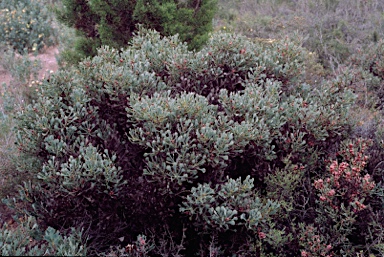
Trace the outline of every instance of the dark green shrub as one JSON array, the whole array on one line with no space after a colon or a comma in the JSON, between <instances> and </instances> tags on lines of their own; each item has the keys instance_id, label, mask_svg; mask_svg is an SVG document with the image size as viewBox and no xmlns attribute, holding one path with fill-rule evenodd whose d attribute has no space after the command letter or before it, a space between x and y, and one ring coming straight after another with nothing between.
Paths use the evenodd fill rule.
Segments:
<instances>
[{"instance_id":1,"label":"dark green shrub","mask_svg":"<svg viewBox=\"0 0 384 257\"><path fill-rule=\"evenodd\" d=\"M93 254L108 251L109 246L120 246L137 253L138 247L130 247L139 234L152 235L149 256L166 252L188 256L198 253L202 256L269 256L297 256L300 251L298 223L315 223L316 192L311 188L314 178L324 175L327 158L335 156L339 143L350 133L349 109L355 98L348 88L350 78L342 74L334 80L315 87L303 83L307 51L287 40L270 43L253 42L244 37L227 34L214 34L205 47L199 52L189 52L186 44L181 44L178 37L163 37L152 31L141 31L133 38L129 48L121 52L107 47L101 48L93 59L85 59L78 68L57 73L41 85L38 100L18 115L17 142L20 152L19 171L34 175L34 179L23 186L20 191L21 198L30 203L27 212L40 218L47 225L58 229L74 227L86 229L85 235L89 237L88 245Z\"/></svg>"},{"instance_id":2,"label":"dark green shrub","mask_svg":"<svg viewBox=\"0 0 384 257\"><path fill-rule=\"evenodd\" d=\"M139 23L146 28L158 30L162 35L170 35L179 34L180 40L184 42L188 42L190 49L199 49L207 40L212 29L212 19L215 13L217 0L206 0L198 1L190 0L182 1L136 0L113 0L108 2L101 0L64 0L62 8L56 9L58 20L71 27L75 28L80 36L74 46L74 53L70 54L68 50L66 54L69 62L76 63L82 58L89 56L93 56L97 54L97 48L103 45L107 45L118 49L127 47L128 43L137 29Z\"/></svg>"},{"instance_id":3,"label":"dark green shrub","mask_svg":"<svg viewBox=\"0 0 384 257\"><path fill-rule=\"evenodd\" d=\"M52 22L51 15L48 10L40 0L8 0L0 2L0 42L5 43L13 47L18 53L23 54L26 50L30 52L33 51L37 51L41 49L45 46L53 45L54 41L53 37L55 32L51 26Z\"/></svg>"}]
</instances>

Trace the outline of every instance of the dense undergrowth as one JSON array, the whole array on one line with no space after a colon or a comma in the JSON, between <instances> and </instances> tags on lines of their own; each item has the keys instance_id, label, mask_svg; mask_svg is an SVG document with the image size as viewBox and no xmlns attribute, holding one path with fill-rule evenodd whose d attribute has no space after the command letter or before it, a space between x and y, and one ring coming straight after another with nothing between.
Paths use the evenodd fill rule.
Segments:
<instances>
[{"instance_id":1,"label":"dense undergrowth","mask_svg":"<svg viewBox=\"0 0 384 257\"><path fill-rule=\"evenodd\" d=\"M35 77L39 64L30 61L26 55L18 56L9 47L2 60L2 66L13 73L13 81L2 90L0 121L1 133L0 170L4 178L0 193L6 204L12 208L18 225L5 223L0 233L0 255L196 256L380 256L384 254L384 123L382 110L384 102L384 45L380 26L366 26L357 35L350 32L355 24L379 23L380 2L368 1L358 8L373 10L372 20L348 21L351 27L347 32L328 23L344 5L344 1L321 1L317 3L296 1L253 1L252 6L263 6L273 14L286 14L290 17L303 8L303 17L317 8L323 16L322 37L313 36L320 28L312 28L310 22L300 36L310 35L300 40L294 36L295 27L289 23L270 28L280 18L273 16L265 25L260 14L245 27L242 18L254 10L246 1L230 3L222 0L220 6L229 10L230 17L219 11L215 20L223 30L234 30L248 36L222 32L213 33L208 43L199 51L192 51L176 37L163 37L155 31L141 29L124 50L102 47L94 58L85 59L74 68L64 64L62 70L44 79ZM339 37L325 37L338 28L356 41L341 41ZM358 17L358 10L354 9L340 18ZM348 53L333 47L335 40L348 49ZM74 43L63 35L59 41L69 45ZM360 35L376 35L374 39L360 40ZM324 38L321 48L315 41Z\"/></svg>"},{"instance_id":2,"label":"dense undergrowth","mask_svg":"<svg viewBox=\"0 0 384 257\"><path fill-rule=\"evenodd\" d=\"M347 59L360 48L363 52L370 43L376 43L383 38L384 28L384 2L377 0L360 1L356 0L275 0L241 1L220 0L218 15L215 20L217 28L242 34L252 38L257 37L274 39L283 38L287 36L298 41L311 51L317 53L322 64L333 73L337 67L345 63Z\"/></svg>"}]
</instances>

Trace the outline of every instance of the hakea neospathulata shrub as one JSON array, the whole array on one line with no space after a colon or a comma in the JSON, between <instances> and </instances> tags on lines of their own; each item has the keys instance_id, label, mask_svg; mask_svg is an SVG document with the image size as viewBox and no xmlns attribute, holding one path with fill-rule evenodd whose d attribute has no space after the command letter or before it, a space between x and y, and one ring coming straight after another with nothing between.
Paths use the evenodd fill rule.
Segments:
<instances>
[{"instance_id":1,"label":"hakea neospathulata shrub","mask_svg":"<svg viewBox=\"0 0 384 257\"><path fill-rule=\"evenodd\" d=\"M108 252L109 246L115 247L113 252L136 256L164 256L168 254L214 256L296 256L303 250L298 238L300 234L299 223L311 224L315 222L318 196L313 187L314 179L325 173L326 160L335 156L339 143L349 134L348 110L354 99L344 76L315 87L303 83L307 51L287 40L265 43L253 42L244 37L227 34L214 34L206 46L199 52L192 52L175 37L162 37L154 31L140 31L125 50L101 48L95 58L84 60L76 70L61 71L44 82L39 89L38 100L18 115L18 145L20 152L20 172L32 173L35 179L20 188L20 197L30 203L29 214L37 216L46 225L56 228L83 227L90 253Z\"/></svg>"}]
</instances>

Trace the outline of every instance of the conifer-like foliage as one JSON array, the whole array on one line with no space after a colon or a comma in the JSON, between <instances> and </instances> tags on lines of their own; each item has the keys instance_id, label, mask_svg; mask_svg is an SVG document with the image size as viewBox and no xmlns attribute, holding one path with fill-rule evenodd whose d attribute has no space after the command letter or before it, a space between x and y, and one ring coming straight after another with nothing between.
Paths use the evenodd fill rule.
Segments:
<instances>
[{"instance_id":1,"label":"conifer-like foliage","mask_svg":"<svg viewBox=\"0 0 384 257\"><path fill-rule=\"evenodd\" d=\"M190 52L177 36L165 37L154 31L140 30L127 49L121 52L109 47L100 48L96 57L86 59L75 69L59 72L43 83L36 102L28 106L18 116L18 145L21 157L19 171L33 174L34 180L20 188L20 197L30 204L29 213L55 229L83 228L90 254L112 251L130 256L281 256L296 256L305 253L338 255L356 245L376 245L378 241L371 236L357 237L357 226L379 233L373 218L380 220L380 196L375 197L371 208L362 207L363 196L369 201L371 192L375 186L370 177L362 175L364 164L355 164L356 156L341 159L336 156L340 142L347 137L351 125L348 119L354 96L348 88L349 78L343 75L320 86L313 87L304 83L307 51L288 40L267 43L253 42L244 37L227 34L214 34L199 52ZM341 176L334 166L328 168L329 161L337 158L351 167L359 167L353 178L365 190L362 196L345 209L343 204L349 201L341 193L351 182L343 177L341 189L333 182ZM309 243L300 239L305 232L316 235L318 226L326 226L321 248L311 249ZM348 223L335 219L331 215L344 215ZM369 161L359 153L359 161ZM323 188L319 186L320 181L328 181ZM342 231L338 231L338 221L343 224ZM349 150L357 154L351 142Z\"/></svg>"},{"instance_id":2,"label":"conifer-like foliage","mask_svg":"<svg viewBox=\"0 0 384 257\"><path fill-rule=\"evenodd\" d=\"M83 57L96 55L98 48L103 45L107 45L118 49L125 48L136 30L138 24L142 24L146 28L151 29L155 29L163 35L170 35L179 34L181 42L188 42L190 49L199 49L208 40L208 33L212 31L212 20L216 10L217 0L183 0L179 1L171 0L111 0L107 1L101 0L62 0L63 7L56 11L58 19L71 27L77 29L81 37L76 44L76 51L78 56Z\"/></svg>"}]
</instances>

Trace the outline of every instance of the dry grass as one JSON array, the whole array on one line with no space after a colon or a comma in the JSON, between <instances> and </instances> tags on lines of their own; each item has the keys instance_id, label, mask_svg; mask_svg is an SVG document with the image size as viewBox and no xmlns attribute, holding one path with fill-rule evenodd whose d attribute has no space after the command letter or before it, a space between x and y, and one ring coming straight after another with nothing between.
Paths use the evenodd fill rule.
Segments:
<instances>
[{"instance_id":1,"label":"dry grass","mask_svg":"<svg viewBox=\"0 0 384 257\"><path fill-rule=\"evenodd\" d=\"M384 37L384 1L376 0L363 1L357 0L342 0L336 1L328 0L219 0L219 11L215 20L216 28L241 33L249 37L274 38L282 38L288 36L292 38L303 37L303 45L313 52L317 52L323 64L330 68L335 68L357 49L363 47L368 43Z\"/></svg>"}]
</instances>

